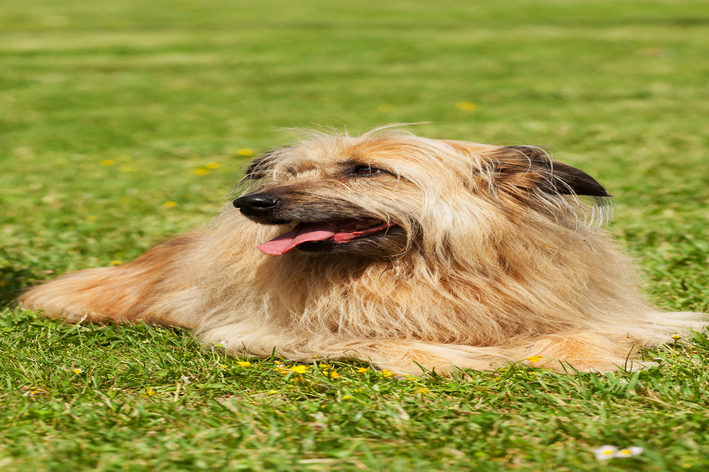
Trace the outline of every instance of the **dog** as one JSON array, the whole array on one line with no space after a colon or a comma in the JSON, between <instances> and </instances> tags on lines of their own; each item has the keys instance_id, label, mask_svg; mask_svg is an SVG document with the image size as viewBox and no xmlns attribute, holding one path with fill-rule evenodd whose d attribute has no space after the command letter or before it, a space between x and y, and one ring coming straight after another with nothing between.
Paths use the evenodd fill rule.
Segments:
<instances>
[{"instance_id":1,"label":"dog","mask_svg":"<svg viewBox=\"0 0 709 472\"><path fill-rule=\"evenodd\" d=\"M609 371L638 362L638 347L653 347L706 325L705 315L698 313L663 313L649 304L641 292L638 274L630 259L602 228L608 212L610 195L602 185L583 171L551 159L543 149L531 146L497 146L460 141L427 139L384 127L356 137L335 133L310 132L301 141L269 151L249 163L236 200L224 207L208 229L177 236L153 248L127 265L78 271L28 290L19 301L26 307L69 322L144 322L192 329L206 345L222 345L230 354L269 357L275 352L292 361L356 358L399 374L450 373L457 367L491 371L513 362L556 370Z\"/></svg>"}]
</instances>

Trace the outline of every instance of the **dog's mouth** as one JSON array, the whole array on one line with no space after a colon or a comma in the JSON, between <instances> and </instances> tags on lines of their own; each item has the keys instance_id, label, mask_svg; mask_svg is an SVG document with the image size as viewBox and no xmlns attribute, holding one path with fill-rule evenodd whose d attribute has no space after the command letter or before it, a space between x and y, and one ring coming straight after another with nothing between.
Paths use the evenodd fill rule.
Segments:
<instances>
[{"instance_id":1,"label":"dog's mouth","mask_svg":"<svg viewBox=\"0 0 709 472\"><path fill-rule=\"evenodd\" d=\"M331 247L335 245L342 245L377 234L386 232L390 228L398 225L396 223L370 219L347 219L328 222L300 223L292 230L258 246L257 250L270 255L282 255L296 249L312 252L319 252L319 248Z\"/></svg>"}]
</instances>

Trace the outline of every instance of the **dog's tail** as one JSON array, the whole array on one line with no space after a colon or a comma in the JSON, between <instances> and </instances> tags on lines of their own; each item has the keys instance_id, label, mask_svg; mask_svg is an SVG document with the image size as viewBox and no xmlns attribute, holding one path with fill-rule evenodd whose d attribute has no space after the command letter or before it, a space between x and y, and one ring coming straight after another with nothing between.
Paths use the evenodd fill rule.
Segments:
<instances>
[{"instance_id":1,"label":"dog's tail","mask_svg":"<svg viewBox=\"0 0 709 472\"><path fill-rule=\"evenodd\" d=\"M44 284L32 288L19 297L18 303L26 308L41 311L46 317L57 318L74 323L85 321L102 322L124 322L141 320L154 323L193 328L194 322L187 319L182 319L172 314L161 314L155 310L154 303L160 296L174 290L174 275L184 270L180 266L180 262L186 252L190 250L194 242L200 237L200 233L189 233L172 238L154 247L130 263L122 266L91 269L70 273Z\"/></svg>"}]
</instances>

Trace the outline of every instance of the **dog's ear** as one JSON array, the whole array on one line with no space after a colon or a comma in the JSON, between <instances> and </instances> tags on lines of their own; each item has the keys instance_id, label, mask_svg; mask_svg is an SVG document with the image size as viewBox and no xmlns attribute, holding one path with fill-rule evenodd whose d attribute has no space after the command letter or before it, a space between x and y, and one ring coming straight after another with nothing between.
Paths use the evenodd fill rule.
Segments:
<instances>
[{"instance_id":1,"label":"dog's ear","mask_svg":"<svg viewBox=\"0 0 709 472\"><path fill-rule=\"evenodd\" d=\"M546 193L568 195L580 195L600 197L611 197L606 189L591 176L580 170L557 161L553 161L545 151L539 148L528 146L507 146L499 149L495 154L495 169L504 183L531 190L538 189Z\"/></svg>"}]
</instances>

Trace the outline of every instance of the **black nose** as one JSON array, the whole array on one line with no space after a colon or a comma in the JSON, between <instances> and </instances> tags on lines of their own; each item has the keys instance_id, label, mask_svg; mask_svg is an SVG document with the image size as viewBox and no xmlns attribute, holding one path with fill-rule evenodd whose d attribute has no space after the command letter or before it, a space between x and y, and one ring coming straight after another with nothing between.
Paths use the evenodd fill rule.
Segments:
<instances>
[{"instance_id":1,"label":"black nose","mask_svg":"<svg viewBox=\"0 0 709 472\"><path fill-rule=\"evenodd\" d=\"M237 199L232 204L241 211L244 215L251 216L258 216L267 214L278 208L281 200L279 198L265 194L254 194L241 197Z\"/></svg>"}]
</instances>

